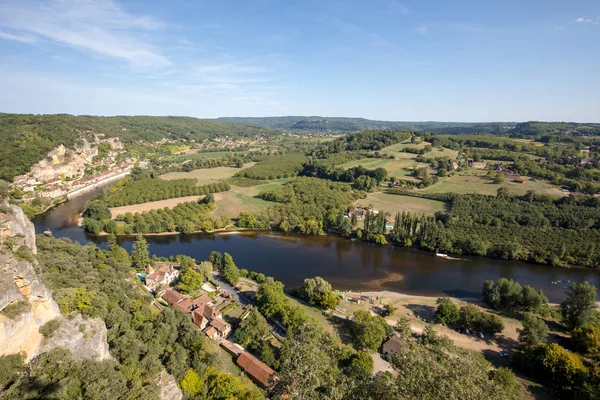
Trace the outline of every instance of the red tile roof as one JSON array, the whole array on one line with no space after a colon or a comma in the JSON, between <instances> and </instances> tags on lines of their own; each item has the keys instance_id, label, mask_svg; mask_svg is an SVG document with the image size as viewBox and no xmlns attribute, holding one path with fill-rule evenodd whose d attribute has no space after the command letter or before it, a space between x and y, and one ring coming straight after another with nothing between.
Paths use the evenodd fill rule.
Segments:
<instances>
[{"instance_id":1,"label":"red tile roof","mask_svg":"<svg viewBox=\"0 0 600 400\"><path fill-rule=\"evenodd\" d=\"M268 386L270 378L275 374L275 371L273 370L261 361L249 353L246 351L241 353L236 362L241 368L243 368L250 377L253 380L264 388Z\"/></svg>"},{"instance_id":2,"label":"red tile roof","mask_svg":"<svg viewBox=\"0 0 600 400\"><path fill-rule=\"evenodd\" d=\"M165 292L161 298L170 304L176 304L183 300L185 297L178 292L174 290L170 289Z\"/></svg>"}]
</instances>

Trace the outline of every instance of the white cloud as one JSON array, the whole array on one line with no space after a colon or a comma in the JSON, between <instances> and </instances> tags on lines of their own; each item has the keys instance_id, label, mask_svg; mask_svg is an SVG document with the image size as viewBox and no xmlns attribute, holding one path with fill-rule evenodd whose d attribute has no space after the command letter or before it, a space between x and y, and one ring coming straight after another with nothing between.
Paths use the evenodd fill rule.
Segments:
<instances>
[{"instance_id":1,"label":"white cloud","mask_svg":"<svg viewBox=\"0 0 600 400\"><path fill-rule=\"evenodd\" d=\"M33 43L37 41L37 39L35 36L24 34L26 35L16 35L5 32L0 31L0 39L11 40L20 42L25 43Z\"/></svg>"},{"instance_id":2,"label":"white cloud","mask_svg":"<svg viewBox=\"0 0 600 400\"><path fill-rule=\"evenodd\" d=\"M587 23L595 25L600 25L600 17L593 19L581 17L575 20L575 22L580 23Z\"/></svg>"},{"instance_id":3,"label":"white cloud","mask_svg":"<svg viewBox=\"0 0 600 400\"><path fill-rule=\"evenodd\" d=\"M165 67L171 64L170 60L159 52L148 40L141 37L153 31L163 28L165 24L151 17L131 14L124 11L112 0L53 0L49 1L21 0L20 1L0 3L0 27L13 31L19 34L4 34L0 37L13 40L26 39L20 41L30 43L39 38L46 38L60 44L90 52L101 56L125 60L133 67Z\"/></svg>"},{"instance_id":4,"label":"white cloud","mask_svg":"<svg viewBox=\"0 0 600 400\"><path fill-rule=\"evenodd\" d=\"M401 2L397 1L392 1L390 4L391 9L396 12L403 14L405 14L409 13L409 10L405 4Z\"/></svg>"},{"instance_id":5,"label":"white cloud","mask_svg":"<svg viewBox=\"0 0 600 400\"><path fill-rule=\"evenodd\" d=\"M426 35L428 33L429 27L425 25L422 25L416 29L417 33L424 35Z\"/></svg>"}]
</instances>

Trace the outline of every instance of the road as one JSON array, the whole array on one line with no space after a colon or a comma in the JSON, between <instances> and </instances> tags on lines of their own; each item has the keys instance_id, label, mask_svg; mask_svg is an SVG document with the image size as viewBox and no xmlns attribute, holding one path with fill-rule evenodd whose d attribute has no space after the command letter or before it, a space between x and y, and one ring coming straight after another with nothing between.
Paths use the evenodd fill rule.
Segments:
<instances>
[{"instance_id":1,"label":"road","mask_svg":"<svg viewBox=\"0 0 600 400\"><path fill-rule=\"evenodd\" d=\"M218 273L213 272L213 280L219 284L222 290L226 291L236 300L241 304L245 306L252 304L252 302L245 296L238 291L232 286L226 282L220 277Z\"/></svg>"}]
</instances>

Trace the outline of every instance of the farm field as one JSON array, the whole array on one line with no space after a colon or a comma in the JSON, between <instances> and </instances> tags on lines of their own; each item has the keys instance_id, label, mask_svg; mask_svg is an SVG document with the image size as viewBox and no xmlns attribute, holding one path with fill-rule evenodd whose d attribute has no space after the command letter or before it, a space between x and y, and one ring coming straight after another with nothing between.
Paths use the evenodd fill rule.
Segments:
<instances>
[{"instance_id":1,"label":"farm field","mask_svg":"<svg viewBox=\"0 0 600 400\"><path fill-rule=\"evenodd\" d=\"M283 184L289 180L288 178L274 180L265 182L265 184L251 187L242 187L232 186L229 192L214 193L216 204L216 209L210 215L214 218L219 218L222 216L233 218L237 217L241 211L258 212L274 204L272 203L255 197L260 191L273 189Z\"/></svg>"},{"instance_id":2,"label":"farm field","mask_svg":"<svg viewBox=\"0 0 600 400\"><path fill-rule=\"evenodd\" d=\"M564 196L564 193L557 187L549 183L539 180L533 181L529 180L524 184L515 183L507 179L501 184L494 184L488 179L482 176L468 175L455 175L444 179L428 188L417 190L424 193L448 193L473 194L495 195L499 187L504 187L508 188L511 195L523 195L532 190L540 194L545 194L557 196Z\"/></svg>"},{"instance_id":3,"label":"farm field","mask_svg":"<svg viewBox=\"0 0 600 400\"><path fill-rule=\"evenodd\" d=\"M131 205L126 206L116 207L109 208L112 218L115 218L116 216L125 214L129 212L134 213L138 212L140 213L152 210L158 209L165 208L165 207L170 209L181 203L195 201L203 197L204 196L187 196L181 197L163 200Z\"/></svg>"},{"instance_id":4,"label":"farm field","mask_svg":"<svg viewBox=\"0 0 600 400\"><path fill-rule=\"evenodd\" d=\"M236 173L246 168L252 167L255 163L245 163L243 168L221 167L195 170L188 172L173 172L161 175L159 178L165 180L171 180L191 178L197 179L197 185L204 185L231 178Z\"/></svg>"},{"instance_id":5,"label":"farm field","mask_svg":"<svg viewBox=\"0 0 600 400\"><path fill-rule=\"evenodd\" d=\"M436 212L445 210L445 206L443 202L432 200L408 196L401 196L379 192L369 194L366 199L360 199L353 204L358 207L365 207L372 204L373 208L382 211L389 212L392 216L399 212L405 211L419 215L423 214L428 215L432 215Z\"/></svg>"},{"instance_id":6,"label":"farm field","mask_svg":"<svg viewBox=\"0 0 600 400\"><path fill-rule=\"evenodd\" d=\"M396 176L398 177L407 175L411 173L405 168L422 167L429 167L429 164L419 163L413 159L399 160L374 158L365 158L342 164L338 167L346 169L361 165L368 169L385 168L388 172L388 176Z\"/></svg>"}]
</instances>

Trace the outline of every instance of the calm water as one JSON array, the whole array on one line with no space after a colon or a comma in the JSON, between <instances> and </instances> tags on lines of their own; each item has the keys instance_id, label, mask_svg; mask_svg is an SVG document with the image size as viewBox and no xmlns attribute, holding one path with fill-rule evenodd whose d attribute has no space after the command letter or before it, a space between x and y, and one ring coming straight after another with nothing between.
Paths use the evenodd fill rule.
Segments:
<instances>
[{"instance_id":1,"label":"calm water","mask_svg":"<svg viewBox=\"0 0 600 400\"><path fill-rule=\"evenodd\" d=\"M460 297L478 297L484 280L506 277L542 290L552 302L560 302L564 297L565 281L578 282L586 280L600 288L600 272L581 268L565 269L478 257L467 257L463 260L446 260L434 258L430 253L412 249L377 246L362 242L324 236L312 237L253 232L234 234L204 234L161 236L148 236L150 253L162 256L185 254L200 260L206 259L210 251L228 252L232 255L238 267L256 271L275 277L289 287L299 286L305 278L318 275L329 281L336 289L371 290L387 290L420 295L450 295ZM34 221L38 234L49 228L56 237L68 237L83 244L93 242L102 247L106 246L105 238L86 235L76 224L87 199L103 190L97 189L61 205ZM129 251L135 237L123 237L118 240ZM550 282L559 280L564 282L554 285Z\"/></svg>"}]
</instances>

